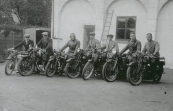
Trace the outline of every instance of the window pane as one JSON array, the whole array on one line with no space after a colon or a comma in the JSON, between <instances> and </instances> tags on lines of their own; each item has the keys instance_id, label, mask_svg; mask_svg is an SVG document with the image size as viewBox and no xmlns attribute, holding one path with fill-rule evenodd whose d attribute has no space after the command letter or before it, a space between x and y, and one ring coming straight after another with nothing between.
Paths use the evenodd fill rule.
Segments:
<instances>
[{"instance_id":1,"label":"window pane","mask_svg":"<svg viewBox=\"0 0 173 111\"><path fill-rule=\"evenodd\" d=\"M125 37L125 29L117 29L117 39L124 39Z\"/></svg>"},{"instance_id":2,"label":"window pane","mask_svg":"<svg viewBox=\"0 0 173 111\"><path fill-rule=\"evenodd\" d=\"M136 24L136 18L134 17L128 17L127 20L127 28L135 28Z\"/></svg>"},{"instance_id":3,"label":"window pane","mask_svg":"<svg viewBox=\"0 0 173 111\"><path fill-rule=\"evenodd\" d=\"M126 29L126 39L130 39L130 34L131 32L135 32L135 29Z\"/></svg>"},{"instance_id":4,"label":"window pane","mask_svg":"<svg viewBox=\"0 0 173 111\"><path fill-rule=\"evenodd\" d=\"M122 17L118 17L117 20L117 25L118 23L117 28L125 28L126 20L127 19L123 17L122 19Z\"/></svg>"}]
</instances>

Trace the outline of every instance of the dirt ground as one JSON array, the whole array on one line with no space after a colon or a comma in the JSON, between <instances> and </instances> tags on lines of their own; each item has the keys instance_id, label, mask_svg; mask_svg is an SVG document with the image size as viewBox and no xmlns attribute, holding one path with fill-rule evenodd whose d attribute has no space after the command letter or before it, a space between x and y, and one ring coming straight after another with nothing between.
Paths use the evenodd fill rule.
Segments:
<instances>
[{"instance_id":1,"label":"dirt ground","mask_svg":"<svg viewBox=\"0 0 173 111\"><path fill-rule=\"evenodd\" d=\"M139 86L131 86L128 82L124 81L117 81L110 83L97 79L92 79L85 81L81 78L71 79L66 76L56 76L49 78L43 74L43 75L34 74L27 77L23 77L15 73L7 77L4 72L4 64L0 64L0 111L173 111L173 70L166 69L164 74L159 84L154 84L150 81L144 82Z\"/></svg>"}]
</instances>

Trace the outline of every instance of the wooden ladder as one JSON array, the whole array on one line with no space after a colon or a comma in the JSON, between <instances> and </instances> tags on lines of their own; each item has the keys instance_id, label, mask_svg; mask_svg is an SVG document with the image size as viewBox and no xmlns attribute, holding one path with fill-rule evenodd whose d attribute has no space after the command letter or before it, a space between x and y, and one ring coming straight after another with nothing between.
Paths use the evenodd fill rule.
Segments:
<instances>
[{"instance_id":1,"label":"wooden ladder","mask_svg":"<svg viewBox=\"0 0 173 111\"><path fill-rule=\"evenodd\" d=\"M101 41L101 46L102 46L106 43L107 37L107 36L109 33L110 28L111 24L114 11L114 10L111 12L107 11L106 17L105 20L103 29L101 38L100 43Z\"/></svg>"}]
</instances>

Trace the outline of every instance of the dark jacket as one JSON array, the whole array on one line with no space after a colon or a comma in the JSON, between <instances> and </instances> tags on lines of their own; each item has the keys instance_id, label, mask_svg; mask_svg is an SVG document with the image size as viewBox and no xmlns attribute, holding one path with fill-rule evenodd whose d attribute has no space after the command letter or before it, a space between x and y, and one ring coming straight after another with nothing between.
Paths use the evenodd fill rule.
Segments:
<instances>
[{"instance_id":1,"label":"dark jacket","mask_svg":"<svg viewBox=\"0 0 173 111\"><path fill-rule=\"evenodd\" d=\"M141 42L137 40L133 42L130 41L126 46L126 47L121 50L120 55L124 53L125 51L129 49L129 53L131 54L136 52L140 52L141 50Z\"/></svg>"},{"instance_id":2,"label":"dark jacket","mask_svg":"<svg viewBox=\"0 0 173 111\"><path fill-rule=\"evenodd\" d=\"M46 42L43 37L37 44L37 46L43 48L41 49L45 49L47 53L52 54L53 52L53 43L51 42L53 42L51 38L48 38L48 39Z\"/></svg>"},{"instance_id":3,"label":"dark jacket","mask_svg":"<svg viewBox=\"0 0 173 111\"><path fill-rule=\"evenodd\" d=\"M22 46L24 46L26 52L29 48L29 44L30 45L33 47L34 46L34 42L31 40L27 41L29 42L27 44L25 40L23 41L14 47L14 49L16 49Z\"/></svg>"}]
</instances>

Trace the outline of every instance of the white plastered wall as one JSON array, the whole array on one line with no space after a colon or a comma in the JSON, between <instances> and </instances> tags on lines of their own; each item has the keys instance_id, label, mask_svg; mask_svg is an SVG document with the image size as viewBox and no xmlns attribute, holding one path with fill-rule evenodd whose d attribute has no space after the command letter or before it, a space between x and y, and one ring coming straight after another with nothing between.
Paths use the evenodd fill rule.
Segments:
<instances>
[{"instance_id":1,"label":"white plastered wall","mask_svg":"<svg viewBox=\"0 0 173 111\"><path fill-rule=\"evenodd\" d=\"M60 34L59 34L62 39L61 43L59 44L60 48L69 40L70 40L70 33L75 33L77 39L81 42L81 47L79 48L83 48L83 44L84 30L84 25L95 25L96 20L94 8L92 6L88 1L84 0L73 0L64 6L64 7L60 15Z\"/></svg>"},{"instance_id":2,"label":"white plastered wall","mask_svg":"<svg viewBox=\"0 0 173 111\"><path fill-rule=\"evenodd\" d=\"M158 16L157 28L156 39L159 42L160 46L160 53L162 57L163 55L166 59L166 66L172 68L173 68L173 47L172 49L173 43L173 1L171 0L165 4L160 11L159 15Z\"/></svg>"},{"instance_id":3,"label":"white plastered wall","mask_svg":"<svg viewBox=\"0 0 173 111\"><path fill-rule=\"evenodd\" d=\"M110 29L110 33L116 35L116 30L117 16L135 16L137 17L136 26L136 35L137 39L141 41L142 42L142 46L143 46L146 40L146 27L147 13L144 6L143 5L140 1L136 0L118 0L114 2L113 2L108 9L109 11L114 10L114 14L112 20L111 26ZM125 47L126 44L120 43L119 42L119 46L120 50Z\"/></svg>"}]
</instances>

